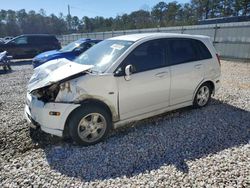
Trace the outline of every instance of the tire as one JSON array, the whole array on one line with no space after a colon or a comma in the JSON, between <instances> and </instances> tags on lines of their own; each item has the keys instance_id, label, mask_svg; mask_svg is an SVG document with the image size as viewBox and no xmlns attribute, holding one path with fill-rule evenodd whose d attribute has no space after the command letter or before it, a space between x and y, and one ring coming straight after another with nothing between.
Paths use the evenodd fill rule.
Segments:
<instances>
[{"instance_id":1,"label":"tire","mask_svg":"<svg viewBox=\"0 0 250 188\"><path fill-rule=\"evenodd\" d=\"M100 142L101 141L106 137L110 130L112 126L112 123L111 116L107 111L106 109L100 106L96 105L90 105L82 107L81 107L74 111L69 120L69 134L72 139L78 144L85 146L93 145Z\"/></svg>"},{"instance_id":2,"label":"tire","mask_svg":"<svg viewBox=\"0 0 250 188\"><path fill-rule=\"evenodd\" d=\"M193 103L193 107L196 108L200 108L205 106L209 103L211 99L212 89L210 84L206 83L205 83L201 85L197 91L195 95L195 97Z\"/></svg>"}]
</instances>

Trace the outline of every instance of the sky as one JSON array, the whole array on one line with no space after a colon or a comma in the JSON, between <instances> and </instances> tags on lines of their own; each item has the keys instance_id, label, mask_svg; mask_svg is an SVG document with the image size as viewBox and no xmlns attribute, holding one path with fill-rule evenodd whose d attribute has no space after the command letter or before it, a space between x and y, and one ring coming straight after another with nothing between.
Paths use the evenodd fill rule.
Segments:
<instances>
[{"instance_id":1,"label":"sky","mask_svg":"<svg viewBox=\"0 0 250 188\"><path fill-rule=\"evenodd\" d=\"M61 11L65 15L67 15L67 6L70 5L71 15L73 16L77 16L81 19L83 16L94 17L98 16L109 17L115 17L115 16L141 9L147 10L151 10L154 5L162 0L0 0L1 5L0 9L4 9L6 10L10 9L15 10L26 9L26 11L32 10L39 11L41 8L45 10L46 14L50 14L53 13L58 16ZM189 0L176 0L179 3L185 3L190 2ZM171 2L175 0L173 0L165 0L165 2Z\"/></svg>"}]
</instances>

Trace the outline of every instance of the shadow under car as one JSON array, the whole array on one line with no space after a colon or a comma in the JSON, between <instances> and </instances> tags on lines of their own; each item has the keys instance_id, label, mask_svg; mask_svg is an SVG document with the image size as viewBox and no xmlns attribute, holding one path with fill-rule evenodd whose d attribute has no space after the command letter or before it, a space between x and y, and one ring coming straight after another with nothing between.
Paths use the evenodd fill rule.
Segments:
<instances>
[{"instance_id":1,"label":"shadow under car","mask_svg":"<svg viewBox=\"0 0 250 188\"><path fill-rule=\"evenodd\" d=\"M250 112L216 100L212 99L211 103L206 107L199 109L191 109L190 107L178 110L138 122L136 126L129 127L116 130L107 138L101 143L87 147L82 147L55 139L49 140L49 135L43 133L42 139L37 139L37 134L33 134L33 140L44 148L47 160L51 168L67 176L80 178L85 181L100 180L126 176L128 177L136 175L159 168L164 165L173 165L180 171L184 173L188 173L189 169L186 161L198 159L202 157L216 153L228 148L235 147L249 143L250 137Z\"/></svg>"}]
</instances>

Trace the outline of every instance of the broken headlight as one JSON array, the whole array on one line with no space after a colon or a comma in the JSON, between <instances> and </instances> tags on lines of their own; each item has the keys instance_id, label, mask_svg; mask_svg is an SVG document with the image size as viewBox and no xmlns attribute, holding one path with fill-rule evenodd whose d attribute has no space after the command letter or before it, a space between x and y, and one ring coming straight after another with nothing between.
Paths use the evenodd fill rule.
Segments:
<instances>
[{"instance_id":1,"label":"broken headlight","mask_svg":"<svg viewBox=\"0 0 250 188\"><path fill-rule=\"evenodd\" d=\"M38 100L40 100L44 102L54 102L59 92L60 88L60 87L58 83L55 84L41 88L38 89L31 92L32 95L36 96Z\"/></svg>"}]
</instances>

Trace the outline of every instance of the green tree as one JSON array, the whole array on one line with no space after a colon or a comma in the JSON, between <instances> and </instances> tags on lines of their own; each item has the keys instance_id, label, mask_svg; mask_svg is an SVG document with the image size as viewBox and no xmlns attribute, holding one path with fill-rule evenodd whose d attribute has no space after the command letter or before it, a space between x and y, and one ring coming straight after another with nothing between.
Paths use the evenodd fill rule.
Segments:
<instances>
[{"instance_id":1,"label":"green tree","mask_svg":"<svg viewBox=\"0 0 250 188\"><path fill-rule=\"evenodd\" d=\"M21 32L19 27L17 23L16 14L16 12L12 10L8 10L7 12L6 23L6 31L7 35L14 36L17 34L20 34Z\"/></svg>"},{"instance_id":2,"label":"green tree","mask_svg":"<svg viewBox=\"0 0 250 188\"><path fill-rule=\"evenodd\" d=\"M151 12L152 16L154 20L155 21L156 21L158 27L160 27L164 26L163 19L164 21L164 15L167 9L167 4L164 2L160 2L154 6Z\"/></svg>"},{"instance_id":3,"label":"green tree","mask_svg":"<svg viewBox=\"0 0 250 188\"><path fill-rule=\"evenodd\" d=\"M250 0L240 0L239 3L241 7L242 5L242 15L246 15L244 16L249 15L250 15Z\"/></svg>"},{"instance_id":4,"label":"green tree","mask_svg":"<svg viewBox=\"0 0 250 188\"><path fill-rule=\"evenodd\" d=\"M73 16L72 19L71 23L72 25L72 29L75 31L77 31L80 23L79 18L77 16Z\"/></svg>"},{"instance_id":5,"label":"green tree","mask_svg":"<svg viewBox=\"0 0 250 188\"><path fill-rule=\"evenodd\" d=\"M130 14L130 17L133 24L134 28L140 29L145 28L152 27L152 20L150 14L150 12L143 10L138 10L140 11L135 11Z\"/></svg>"},{"instance_id":6,"label":"green tree","mask_svg":"<svg viewBox=\"0 0 250 188\"><path fill-rule=\"evenodd\" d=\"M167 26L169 26L178 24L179 18L178 20L180 11L181 8L181 5L179 4L175 1L173 2L171 2L167 4L167 9L165 11L164 18L166 27Z\"/></svg>"},{"instance_id":7,"label":"green tree","mask_svg":"<svg viewBox=\"0 0 250 188\"><path fill-rule=\"evenodd\" d=\"M250 15L250 0L191 0L190 3L180 4L175 1L169 2L167 3L163 1L157 3L149 12L148 9L135 11L128 14L119 15L114 18L106 18L99 16L92 18L85 16L81 19L76 16L69 15L65 16L61 13L57 16L54 14L47 16L45 10L42 9L37 12L33 11L26 12L24 8L18 11L8 10L0 10L0 36L12 35L15 36L21 34L32 33L66 34L76 32L83 32L106 31L115 30L138 29L153 27L160 27L180 25L184 25L197 24L198 20L210 18L229 16L233 16Z\"/></svg>"}]
</instances>

